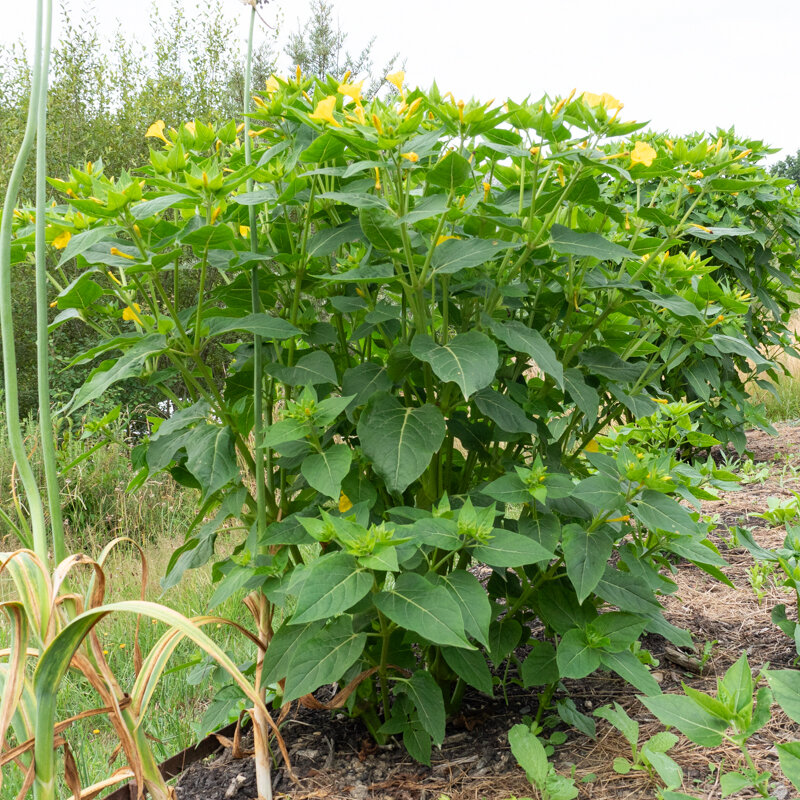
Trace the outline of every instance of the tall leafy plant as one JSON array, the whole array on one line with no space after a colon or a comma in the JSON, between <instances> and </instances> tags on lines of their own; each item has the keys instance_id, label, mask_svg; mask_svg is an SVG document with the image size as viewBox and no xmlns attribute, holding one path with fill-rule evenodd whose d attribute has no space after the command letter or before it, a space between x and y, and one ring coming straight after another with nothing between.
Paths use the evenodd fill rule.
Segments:
<instances>
[{"instance_id":1,"label":"tall leafy plant","mask_svg":"<svg viewBox=\"0 0 800 800\"><path fill-rule=\"evenodd\" d=\"M709 226L702 208L770 190L793 225L797 222L778 181L759 170L755 151L730 136L720 147L703 145L700 166L709 180L692 184L699 163L666 137L640 136L641 125L619 120L620 103L607 94L493 106L406 88L402 72L386 77L399 90L393 98L366 100L350 78L317 80L298 72L290 78L271 76L246 128L193 121L171 130L156 122L148 133L159 142L139 176L108 177L98 165L53 182L66 199L48 213L52 240L71 234L61 259L75 259L81 276L59 293L57 325L78 317L104 333L83 358L104 358L72 399L71 410L83 409L116 383L138 379L161 388L176 410L133 455L142 479L163 469L198 492L197 519L170 564L165 586L212 558L218 537L241 534L231 555L215 563L216 602L245 589L266 649L258 685L272 684L281 702L303 699L325 682L344 686L331 703L362 717L378 739L401 732L412 754L425 761L468 684L492 694L490 663L507 671L537 618L547 633L520 667L522 680L551 701L561 678L580 678L598 669L616 672L645 693L658 693L636 639L647 630L686 646L692 639L662 618L658 595L674 591L669 559L685 557L719 580L725 565L692 505L733 478L710 461L690 466L677 457L718 441L702 427L709 415L693 384L677 379L684 362L740 373L775 374L765 348L785 320L763 315L763 330L749 323L794 278L786 263L750 297L717 257L692 246L699 231L732 246L762 235L746 227ZM193 274L199 291L189 303L167 289ZM589 725L563 700L557 707L564 718ZM485 585L469 569L476 562L491 568ZM762 253L772 276L781 253ZM207 366L212 355L226 363L222 376Z\"/></svg>"}]
</instances>

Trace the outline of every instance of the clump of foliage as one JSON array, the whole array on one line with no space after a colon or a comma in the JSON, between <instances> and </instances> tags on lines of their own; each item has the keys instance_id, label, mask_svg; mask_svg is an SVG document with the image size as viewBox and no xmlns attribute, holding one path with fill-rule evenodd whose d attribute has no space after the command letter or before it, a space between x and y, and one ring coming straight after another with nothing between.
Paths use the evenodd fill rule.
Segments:
<instances>
[{"instance_id":1,"label":"clump of foliage","mask_svg":"<svg viewBox=\"0 0 800 800\"><path fill-rule=\"evenodd\" d=\"M669 559L686 558L719 580L725 565L697 514L678 502L696 503L734 478L710 461L689 465L678 455L740 434L744 420L761 421L746 395L746 380L777 369L765 350L787 345L798 219L779 183L756 165L762 145L729 137L672 142L619 119L620 103L606 94L494 106L405 87L402 72L389 76L398 94L365 102L359 83L298 73L289 79L271 76L243 133L234 122L150 126L159 143L140 173L110 177L98 162L53 182L64 201L48 212L49 237L80 275L59 293L56 325L79 318L103 333L86 356L105 358L70 401L74 413L120 382L136 378L162 390L177 409L134 454L141 480L163 469L199 493L198 516L170 565L166 586L212 558L223 523L241 533L231 556L216 562L217 602L244 588L259 621L261 685L273 685L280 703L297 700L334 681L345 687L328 705L361 717L378 740L400 733L413 756L427 762L468 684L489 695L515 662L525 686L543 686L542 703L551 702L562 678L581 678L599 669L616 672L646 694L659 693L637 639L649 630L685 647L692 639L663 618L657 596L674 591ZM521 665L514 654L538 618L546 633ZM555 707L573 725L595 725L562 698ZM199 289L188 304L173 290L190 273ZM222 376L208 368L209 353L228 353ZM468 568L477 562L491 568L484 584ZM23 254L30 231L20 223L15 244ZM658 437L670 420L669 442Z\"/></svg>"}]
</instances>

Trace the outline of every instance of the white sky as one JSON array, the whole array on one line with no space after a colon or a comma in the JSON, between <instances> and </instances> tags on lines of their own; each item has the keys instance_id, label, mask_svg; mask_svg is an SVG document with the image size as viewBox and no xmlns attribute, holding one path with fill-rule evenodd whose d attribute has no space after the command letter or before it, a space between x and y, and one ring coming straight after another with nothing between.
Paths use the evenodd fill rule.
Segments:
<instances>
[{"instance_id":1,"label":"white sky","mask_svg":"<svg viewBox=\"0 0 800 800\"><path fill-rule=\"evenodd\" d=\"M800 3L793 0L492 0L332 0L341 29L348 32L347 49L357 52L375 35L374 60L377 69L396 51L406 60L407 83L428 86L434 78L443 91L451 90L456 97L504 100L506 94L514 99L569 93L572 88L613 94L625 103L624 119L650 120L653 127L677 134L735 125L737 132L784 149L773 160L800 150ZM95 13L102 31L112 36L117 18L126 30L145 40L149 37L148 15L152 0L94 0ZM32 34L34 2L4 2L0 43ZM272 0L261 12L269 21L283 15L282 38L308 15L309 0ZM218 0L240 19L243 37L248 10L237 0ZM82 0L70 0L72 9L81 9ZM160 6L172 5L166 0L155 0Z\"/></svg>"}]
</instances>

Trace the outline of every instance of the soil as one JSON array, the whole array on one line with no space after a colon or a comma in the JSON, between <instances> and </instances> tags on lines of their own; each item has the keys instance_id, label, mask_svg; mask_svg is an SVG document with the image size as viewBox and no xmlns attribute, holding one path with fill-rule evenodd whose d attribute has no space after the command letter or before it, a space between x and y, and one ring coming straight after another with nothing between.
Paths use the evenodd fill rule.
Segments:
<instances>
[{"instance_id":1,"label":"soil","mask_svg":"<svg viewBox=\"0 0 800 800\"><path fill-rule=\"evenodd\" d=\"M361 725L339 713L298 708L282 726L298 783L293 785L282 767L274 771L275 797L290 800L437 800L443 795L450 800L501 800L535 794L509 751L507 730L536 709L536 692L509 683L507 700L466 693L462 714L449 721L444 745L434 751L430 768L413 761L396 742L377 748ZM792 490L800 491L800 425L779 424L777 438L761 432L748 433L748 450L757 468L767 464L770 475L761 482L749 483L713 502L704 503L704 511L718 520L713 538L731 567L726 572L735 589L714 580L689 563L678 564L674 577L680 590L663 600L667 620L692 632L699 654L709 653L700 675L688 670L674 649L659 636L649 635L643 643L659 663L652 673L665 692L680 691L682 682L704 691L715 691L717 678L746 650L753 672L768 664L774 668L791 667L797 657L793 642L772 624L769 613L776 603L786 603L790 618L795 612L793 596L771 579L760 601L747 580L753 557L732 542L730 526L745 525L763 547L780 546L786 531L754 516L767 508L767 497L792 497ZM659 784L640 771L620 776L611 768L614 757L630 755L622 736L600 720L595 741L571 729L566 743L557 748L552 760L561 774L573 774L579 783L580 798L599 800L654 798ZM248 800L257 796L252 758L234 759L228 748L216 759L197 763L181 776L177 789L179 800ZM640 742L664 727L639 703L630 685L607 674L595 674L583 680L567 682L570 696L585 714L609 702L618 701L640 724ZM738 750L728 747L701 749L682 737L670 754L684 769L683 791L702 798L720 798L719 765L731 770L738 762ZM770 723L751 740L751 752L757 766L779 776L770 789L775 800L794 798L796 793L780 774L775 743L800 739L799 728L776 708ZM745 791L736 797L753 797Z\"/></svg>"}]
</instances>

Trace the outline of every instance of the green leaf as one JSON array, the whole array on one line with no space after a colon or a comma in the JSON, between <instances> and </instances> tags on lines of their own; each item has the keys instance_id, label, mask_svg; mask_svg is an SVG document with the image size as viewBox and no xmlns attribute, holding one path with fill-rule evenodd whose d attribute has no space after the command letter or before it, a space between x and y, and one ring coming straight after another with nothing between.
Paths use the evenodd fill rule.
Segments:
<instances>
[{"instance_id":1,"label":"green leaf","mask_svg":"<svg viewBox=\"0 0 800 800\"><path fill-rule=\"evenodd\" d=\"M576 369L569 369L564 371L564 387L575 404L584 415L589 426L593 425L597 419L598 412L600 407L600 399L597 391L586 383L580 371Z\"/></svg>"},{"instance_id":2,"label":"green leaf","mask_svg":"<svg viewBox=\"0 0 800 800\"><path fill-rule=\"evenodd\" d=\"M604 648L609 651L614 652L628 649L641 635L648 621L646 617L628 613L612 611L601 614L590 624L591 629L599 635L608 638L609 642Z\"/></svg>"},{"instance_id":3,"label":"green leaf","mask_svg":"<svg viewBox=\"0 0 800 800\"><path fill-rule=\"evenodd\" d=\"M353 220L341 225L319 230L310 237L307 246L307 251L310 256L324 257L332 254L343 244L358 240L361 236L361 230L358 221Z\"/></svg>"},{"instance_id":4,"label":"green leaf","mask_svg":"<svg viewBox=\"0 0 800 800\"><path fill-rule=\"evenodd\" d=\"M265 430L262 442L263 446L273 448L285 443L304 439L310 432L310 427L309 423L290 418L286 418L268 426Z\"/></svg>"},{"instance_id":5,"label":"green leaf","mask_svg":"<svg viewBox=\"0 0 800 800\"><path fill-rule=\"evenodd\" d=\"M425 471L444 438L446 430L441 411L435 406L427 404L417 408L406 408L396 398L384 393L380 393L373 396L359 420L357 430L364 455L371 461L376 472L383 480L390 492L402 492Z\"/></svg>"},{"instance_id":6,"label":"green leaf","mask_svg":"<svg viewBox=\"0 0 800 800\"><path fill-rule=\"evenodd\" d=\"M199 249L219 248L231 244L234 240L234 232L226 225L205 225L190 231L181 237L181 243L185 245L190 245Z\"/></svg>"},{"instance_id":7,"label":"green leaf","mask_svg":"<svg viewBox=\"0 0 800 800\"><path fill-rule=\"evenodd\" d=\"M739 772L729 772L721 774L720 785L721 797L724 798L741 791L746 788L751 787L753 783L751 778Z\"/></svg>"},{"instance_id":8,"label":"green leaf","mask_svg":"<svg viewBox=\"0 0 800 800\"><path fill-rule=\"evenodd\" d=\"M223 317L209 317L205 319L209 329L209 336L214 336L233 331L243 331L258 335L264 339L282 341L301 334L300 330L283 319L264 313L258 313L239 318Z\"/></svg>"},{"instance_id":9,"label":"green leaf","mask_svg":"<svg viewBox=\"0 0 800 800\"><path fill-rule=\"evenodd\" d=\"M364 193L350 192L342 192L335 191L324 193L317 195L317 199L323 200L327 199L355 207L361 209L376 209L384 211L388 209L388 205L384 199L377 195Z\"/></svg>"},{"instance_id":10,"label":"green leaf","mask_svg":"<svg viewBox=\"0 0 800 800\"><path fill-rule=\"evenodd\" d=\"M413 209L412 209L401 218L400 221L409 225L433 217L439 217L447 211L448 207L448 198L446 194L437 194L423 198L417 202Z\"/></svg>"},{"instance_id":11,"label":"green leaf","mask_svg":"<svg viewBox=\"0 0 800 800\"><path fill-rule=\"evenodd\" d=\"M296 609L291 619L291 624L300 624L316 620L334 617L350 608L367 594L372 587L373 579L369 573L359 569L354 557L342 551L322 555L311 563L306 570L306 575L298 596Z\"/></svg>"},{"instance_id":12,"label":"green leaf","mask_svg":"<svg viewBox=\"0 0 800 800\"><path fill-rule=\"evenodd\" d=\"M504 431L511 433L520 433L535 434L537 429L535 424L516 403L507 396L487 387L478 392L473 398L480 412L493 421Z\"/></svg>"},{"instance_id":13,"label":"green leaf","mask_svg":"<svg viewBox=\"0 0 800 800\"><path fill-rule=\"evenodd\" d=\"M114 236L121 229L116 225L110 225L90 229L72 236L62 254L57 266L61 267L70 260L95 245Z\"/></svg>"},{"instance_id":14,"label":"green leaf","mask_svg":"<svg viewBox=\"0 0 800 800\"><path fill-rule=\"evenodd\" d=\"M644 614L651 614L655 611L660 611L661 607L653 595L653 590L641 579L629 573L622 572L608 564L602 579L596 587L596 593L604 600L616 606L621 610Z\"/></svg>"},{"instance_id":15,"label":"green leaf","mask_svg":"<svg viewBox=\"0 0 800 800\"><path fill-rule=\"evenodd\" d=\"M552 559L555 555L549 552L536 541L526 536L501 529L494 529L492 537L488 542L479 544L473 549L473 557L489 566L503 568L514 568Z\"/></svg>"},{"instance_id":16,"label":"green leaf","mask_svg":"<svg viewBox=\"0 0 800 800\"><path fill-rule=\"evenodd\" d=\"M437 186L452 190L460 186L470 177L471 169L469 162L462 155L452 150L446 154L434 167L427 172L426 177L428 183Z\"/></svg>"},{"instance_id":17,"label":"green leaf","mask_svg":"<svg viewBox=\"0 0 800 800\"><path fill-rule=\"evenodd\" d=\"M800 724L800 671L788 669L784 670L765 670L765 675L776 701L787 715L795 722Z\"/></svg>"},{"instance_id":18,"label":"green leaf","mask_svg":"<svg viewBox=\"0 0 800 800\"><path fill-rule=\"evenodd\" d=\"M574 496L599 510L608 511L621 507L624 496L620 483L609 476L597 474L580 481L575 488Z\"/></svg>"},{"instance_id":19,"label":"green leaf","mask_svg":"<svg viewBox=\"0 0 800 800\"><path fill-rule=\"evenodd\" d=\"M459 334L442 347L425 334L417 334L411 343L411 352L415 357L429 364L437 377L446 382L455 382L460 388L465 399L469 399L475 392L486 387L493 381L498 363L498 355L496 345L484 334L474 330Z\"/></svg>"},{"instance_id":20,"label":"green leaf","mask_svg":"<svg viewBox=\"0 0 800 800\"><path fill-rule=\"evenodd\" d=\"M412 723L405 726L403 732L403 744L409 754L413 758L426 766L430 766L432 749L430 736L419 723L415 718Z\"/></svg>"},{"instance_id":21,"label":"green leaf","mask_svg":"<svg viewBox=\"0 0 800 800\"><path fill-rule=\"evenodd\" d=\"M602 666L615 672L639 691L651 695L658 695L662 691L646 666L629 650L625 650L618 652L608 652L604 650L600 655Z\"/></svg>"},{"instance_id":22,"label":"green leaf","mask_svg":"<svg viewBox=\"0 0 800 800\"><path fill-rule=\"evenodd\" d=\"M390 251L401 248L403 243L399 221L392 210L380 208L365 208L360 213L359 219L361 228L368 241L380 250Z\"/></svg>"},{"instance_id":23,"label":"green leaf","mask_svg":"<svg viewBox=\"0 0 800 800\"><path fill-rule=\"evenodd\" d=\"M186 466L202 487L205 499L232 481L239 479L239 469L236 458L234 434L229 427L210 424L195 427L186 443L187 459Z\"/></svg>"},{"instance_id":24,"label":"green leaf","mask_svg":"<svg viewBox=\"0 0 800 800\"><path fill-rule=\"evenodd\" d=\"M647 759L647 760L668 788L675 788L681 786L683 779L683 770L674 760L663 752L658 750L651 750L648 742L642 747L641 756Z\"/></svg>"},{"instance_id":25,"label":"green leaf","mask_svg":"<svg viewBox=\"0 0 800 800\"><path fill-rule=\"evenodd\" d=\"M300 650L323 629L324 625L322 621L315 621L300 625L283 624L275 633L264 656L264 670L263 679L265 683L273 683L287 677L294 655Z\"/></svg>"},{"instance_id":26,"label":"green leaf","mask_svg":"<svg viewBox=\"0 0 800 800\"><path fill-rule=\"evenodd\" d=\"M291 661L286 680L283 702L287 703L314 691L321 686L338 681L357 660L363 651L367 638L366 633L354 633L352 629L352 619L348 617L341 617L332 622L328 627L306 642L301 648L297 648Z\"/></svg>"},{"instance_id":27,"label":"green leaf","mask_svg":"<svg viewBox=\"0 0 800 800\"><path fill-rule=\"evenodd\" d=\"M638 746L639 730L639 724L629 716L618 702L614 702L613 708L611 705L606 705L599 708L594 712L595 716L605 720L621 732L628 743L634 748Z\"/></svg>"},{"instance_id":28,"label":"green leaf","mask_svg":"<svg viewBox=\"0 0 800 800\"><path fill-rule=\"evenodd\" d=\"M387 392L391 389L393 384L386 367L369 361L365 361L357 366L349 368L345 371L342 381L342 395L351 395L352 399L348 407L348 412L366 404L375 393L382 392Z\"/></svg>"},{"instance_id":29,"label":"green leaf","mask_svg":"<svg viewBox=\"0 0 800 800\"><path fill-rule=\"evenodd\" d=\"M520 674L525 688L556 683L560 677L556 656L556 652L553 646L548 642L535 641L532 645L531 651L521 666Z\"/></svg>"},{"instance_id":30,"label":"green leaf","mask_svg":"<svg viewBox=\"0 0 800 800\"><path fill-rule=\"evenodd\" d=\"M641 702L664 724L676 727L688 738L695 743L705 747L717 747L722 741L722 735L727 727L727 723L703 710L691 699L684 695L662 695L647 697L640 697Z\"/></svg>"},{"instance_id":31,"label":"green leaf","mask_svg":"<svg viewBox=\"0 0 800 800\"><path fill-rule=\"evenodd\" d=\"M660 530L670 533L689 535L696 535L699 530L699 526L691 517L688 511L669 496L652 490L644 490L636 502L629 504L633 514L645 527L655 532Z\"/></svg>"},{"instance_id":32,"label":"green leaf","mask_svg":"<svg viewBox=\"0 0 800 800\"><path fill-rule=\"evenodd\" d=\"M341 485L342 481L349 471L352 460L352 452L349 446L345 444L338 444L321 453L312 453L303 460L301 467L301 472L310 486L326 496L338 500L341 493Z\"/></svg>"},{"instance_id":33,"label":"green leaf","mask_svg":"<svg viewBox=\"0 0 800 800\"><path fill-rule=\"evenodd\" d=\"M578 679L585 677L595 671L601 664L600 652L592 647L583 631L579 629L570 629L561 639L557 648L557 661L559 672L562 677Z\"/></svg>"},{"instance_id":34,"label":"green leaf","mask_svg":"<svg viewBox=\"0 0 800 800\"><path fill-rule=\"evenodd\" d=\"M800 742L777 743L776 746L779 756L780 767L783 773L791 782L798 791L800 791Z\"/></svg>"},{"instance_id":35,"label":"green leaf","mask_svg":"<svg viewBox=\"0 0 800 800\"><path fill-rule=\"evenodd\" d=\"M409 681L404 681L397 687L397 691L403 692L410 698L414 705L420 722L437 746L441 745L444 739L446 718L443 696L440 688L431 674L426 670L416 670Z\"/></svg>"},{"instance_id":36,"label":"green leaf","mask_svg":"<svg viewBox=\"0 0 800 800\"><path fill-rule=\"evenodd\" d=\"M738 660L728 669L720 682L718 692L718 698L738 714L744 710L752 707L754 684L746 652L743 652Z\"/></svg>"},{"instance_id":37,"label":"green leaf","mask_svg":"<svg viewBox=\"0 0 800 800\"><path fill-rule=\"evenodd\" d=\"M576 591L578 602L581 603L592 593L603 576L609 558L613 549L614 540L608 531L603 528L590 533L586 532L582 526L575 524L567 524L562 531L562 544L567 574Z\"/></svg>"},{"instance_id":38,"label":"green leaf","mask_svg":"<svg viewBox=\"0 0 800 800\"><path fill-rule=\"evenodd\" d=\"M614 243L595 233L583 233L577 232L558 224L553 224L551 231L551 245L557 253L576 255L582 257L588 256L604 260L611 260L617 263L624 259L635 259L639 258L634 252Z\"/></svg>"},{"instance_id":39,"label":"green leaf","mask_svg":"<svg viewBox=\"0 0 800 800\"><path fill-rule=\"evenodd\" d=\"M136 205L131 206L130 210L134 219L139 220L145 219L159 213L184 201L190 201L193 206L196 202L196 198L186 194L180 193L173 193L160 196L143 202Z\"/></svg>"},{"instance_id":40,"label":"green leaf","mask_svg":"<svg viewBox=\"0 0 800 800\"><path fill-rule=\"evenodd\" d=\"M621 757L616 757L613 761L612 766L614 770L617 774L626 775L630 772L632 767L630 762L628 759Z\"/></svg>"},{"instance_id":41,"label":"green leaf","mask_svg":"<svg viewBox=\"0 0 800 800\"><path fill-rule=\"evenodd\" d=\"M578 358L581 363L589 372L609 379L613 381L626 382L636 381L642 373L643 365L626 362L611 350L603 347L593 347L580 353Z\"/></svg>"},{"instance_id":42,"label":"green leaf","mask_svg":"<svg viewBox=\"0 0 800 800\"><path fill-rule=\"evenodd\" d=\"M529 488L517 473L509 473L502 476L481 489L481 493L501 502L511 504L517 504L530 502L532 498Z\"/></svg>"},{"instance_id":43,"label":"green leaf","mask_svg":"<svg viewBox=\"0 0 800 800\"><path fill-rule=\"evenodd\" d=\"M432 261L434 272L438 274L454 274L468 268L472 268L486 263L496 257L500 252L521 246L520 244L494 239L469 238L471 239L449 239L436 246L433 254Z\"/></svg>"},{"instance_id":44,"label":"green leaf","mask_svg":"<svg viewBox=\"0 0 800 800\"><path fill-rule=\"evenodd\" d=\"M477 578L471 573L462 569L457 569L438 578L460 607L466 632L472 636L483 645L488 646L488 637L492 614L492 609L486 591Z\"/></svg>"},{"instance_id":45,"label":"green leaf","mask_svg":"<svg viewBox=\"0 0 800 800\"><path fill-rule=\"evenodd\" d=\"M505 658L509 656L520 643L523 633L523 629L519 621L511 617L504 617L503 619L493 621L490 627L489 638L489 654L492 661L495 665L499 665Z\"/></svg>"},{"instance_id":46,"label":"green leaf","mask_svg":"<svg viewBox=\"0 0 800 800\"><path fill-rule=\"evenodd\" d=\"M744 340L723 334L712 334L712 340L717 349L722 353L740 355L752 361L758 366L770 366L774 363L767 359L760 353L746 342Z\"/></svg>"},{"instance_id":47,"label":"green leaf","mask_svg":"<svg viewBox=\"0 0 800 800\"><path fill-rule=\"evenodd\" d=\"M512 752L517 761L526 773L529 781L538 789L544 788L550 767L545 749L535 734L530 729L528 725L516 724L509 730L508 737Z\"/></svg>"},{"instance_id":48,"label":"green leaf","mask_svg":"<svg viewBox=\"0 0 800 800\"><path fill-rule=\"evenodd\" d=\"M478 650L470 651L459 648L443 647L442 652L445 661L456 674L468 684L484 694L491 697L493 693L492 676L483 654Z\"/></svg>"},{"instance_id":49,"label":"green leaf","mask_svg":"<svg viewBox=\"0 0 800 800\"><path fill-rule=\"evenodd\" d=\"M277 364L269 364L265 370L280 381L292 386L303 386L323 384L337 384L338 380L333 362L330 356L322 351L314 351L301 357L293 367Z\"/></svg>"},{"instance_id":50,"label":"green leaf","mask_svg":"<svg viewBox=\"0 0 800 800\"><path fill-rule=\"evenodd\" d=\"M563 368L551 346L542 336L539 332L517 321L497 322L493 320L490 323L491 329L495 336L506 344L511 350L529 355L544 373L553 377L560 388L564 388L564 373Z\"/></svg>"},{"instance_id":51,"label":"green leaf","mask_svg":"<svg viewBox=\"0 0 800 800\"><path fill-rule=\"evenodd\" d=\"M115 362L104 362L101 367L93 371L88 381L76 391L68 406L72 413L103 394L112 384L137 375L148 358L163 351L166 346L166 338L159 334L150 334L139 341L129 349Z\"/></svg>"},{"instance_id":52,"label":"green leaf","mask_svg":"<svg viewBox=\"0 0 800 800\"><path fill-rule=\"evenodd\" d=\"M403 573L398 577L394 587L375 596L375 604L380 611L396 624L414 631L435 644L474 649L465 636L463 619L459 607L444 587L434 585L417 573Z\"/></svg>"}]
</instances>

